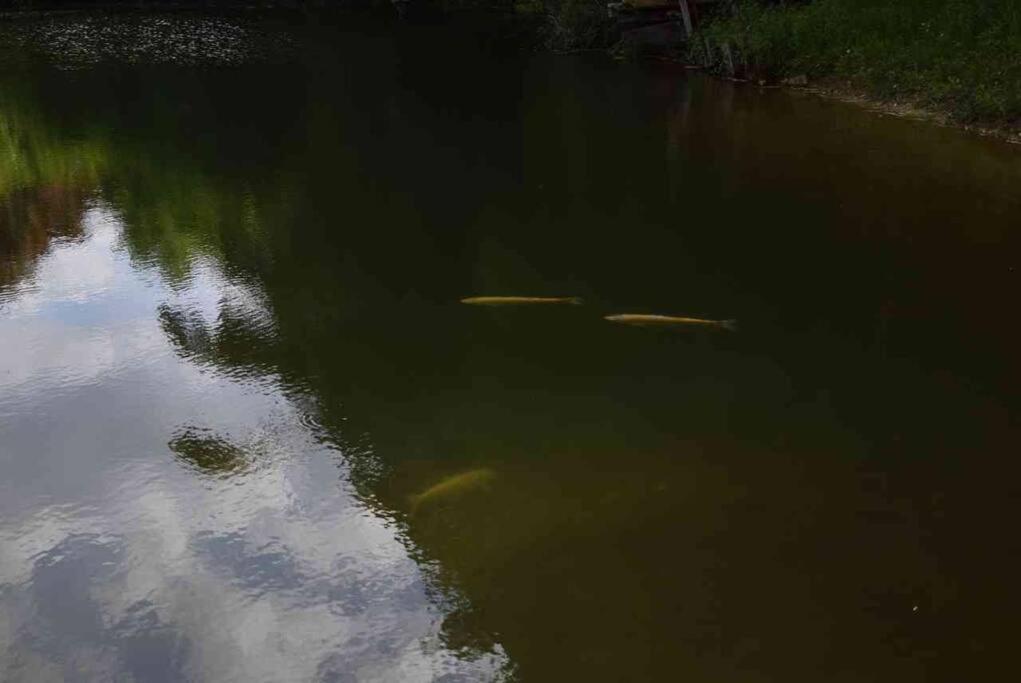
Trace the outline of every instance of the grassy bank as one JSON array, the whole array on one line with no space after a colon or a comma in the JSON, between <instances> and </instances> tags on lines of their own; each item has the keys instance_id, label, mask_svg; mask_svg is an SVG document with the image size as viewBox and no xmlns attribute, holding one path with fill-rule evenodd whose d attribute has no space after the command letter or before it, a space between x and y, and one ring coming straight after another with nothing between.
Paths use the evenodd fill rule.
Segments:
<instances>
[{"instance_id":1,"label":"grassy bank","mask_svg":"<svg viewBox=\"0 0 1021 683\"><path fill-rule=\"evenodd\" d=\"M731 11L706 25L702 31L711 46L731 45L734 64L750 78L770 82L793 78L839 85L880 100L907 103L947 115L958 122L1015 129L1021 125L1021 2L1014 0L816 0L809 2L768 3L757 0L740 0ZM715 69L726 68L722 52L712 49L707 62ZM696 41L693 50L696 58L706 60L704 41Z\"/></svg>"}]
</instances>

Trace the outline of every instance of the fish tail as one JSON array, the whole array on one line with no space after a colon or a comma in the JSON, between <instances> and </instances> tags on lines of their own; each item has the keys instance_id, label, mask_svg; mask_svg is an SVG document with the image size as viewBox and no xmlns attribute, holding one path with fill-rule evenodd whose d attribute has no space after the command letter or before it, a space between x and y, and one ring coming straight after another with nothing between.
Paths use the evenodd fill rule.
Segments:
<instances>
[{"instance_id":1,"label":"fish tail","mask_svg":"<svg viewBox=\"0 0 1021 683\"><path fill-rule=\"evenodd\" d=\"M569 297L567 300L568 303L574 305L584 305L584 300L580 297Z\"/></svg>"},{"instance_id":2,"label":"fish tail","mask_svg":"<svg viewBox=\"0 0 1021 683\"><path fill-rule=\"evenodd\" d=\"M422 497L420 494L416 494L408 496L408 503L410 511L411 516L415 516L421 503Z\"/></svg>"},{"instance_id":3,"label":"fish tail","mask_svg":"<svg viewBox=\"0 0 1021 683\"><path fill-rule=\"evenodd\" d=\"M720 326L725 329L732 332L737 332L739 328L737 320L733 319L728 319L720 322Z\"/></svg>"}]
</instances>

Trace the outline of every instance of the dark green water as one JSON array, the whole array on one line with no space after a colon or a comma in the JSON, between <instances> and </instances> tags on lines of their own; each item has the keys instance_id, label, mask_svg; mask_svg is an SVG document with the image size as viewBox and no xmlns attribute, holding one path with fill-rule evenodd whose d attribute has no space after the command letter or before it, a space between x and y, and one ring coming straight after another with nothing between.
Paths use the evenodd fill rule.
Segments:
<instances>
[{"instance_id":1,"label":"dark green water","mask_svg":"<svg viewBox=\"0 0 1021 683\"><path fill-rule=\"evenodd\" d=\"M616 65L598 57L526 58L465 30L365 27L298 31L290 61L194 65L104 62L66 67L10 57L0 69L0 673L4 681L922 681L1002 680L1014 660L1021 563L1020 399L1021 158L1014 147L787 92L737 87L656 65ZM615 327L601 316L628 311L739 319L735 334ZM473 294L583 296L586 306L494 309L457 303ZM488 484L429 499L412 513L408 498L464 471L490 470Z\"/></svg>"}]
</instances>

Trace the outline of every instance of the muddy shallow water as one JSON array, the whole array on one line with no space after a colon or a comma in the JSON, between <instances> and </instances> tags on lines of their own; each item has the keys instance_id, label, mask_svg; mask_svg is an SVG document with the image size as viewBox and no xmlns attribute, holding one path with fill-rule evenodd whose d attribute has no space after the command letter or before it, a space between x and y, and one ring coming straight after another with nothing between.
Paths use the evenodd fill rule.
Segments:
<instances>
[{"instance_id":1,"label":"muddy shallow water","mask_svg":"<svg viewBox=\"0 0 1021 683\"><path fill-rule=\"evenodd\" d=\"M1021 163L1014 148L949 130L776 91L736 87L660 66L614 64L597 57L530 57L472 31L331 21L312 26L274 24L287 59L131 59L112 51L90 60L21 54L0 66L0 675L4 680L399 681L467 680L916 681L988 679L1011 660L1021 548L1011 527L1019 509L1018 322ZM616 327L602 319L616 312L738 319L739 331ZM492 308L459 303L468 295L579 296L585 305ZM413 497L466 471L479 475L412 506Z\"/></svg>"}]
</instances>

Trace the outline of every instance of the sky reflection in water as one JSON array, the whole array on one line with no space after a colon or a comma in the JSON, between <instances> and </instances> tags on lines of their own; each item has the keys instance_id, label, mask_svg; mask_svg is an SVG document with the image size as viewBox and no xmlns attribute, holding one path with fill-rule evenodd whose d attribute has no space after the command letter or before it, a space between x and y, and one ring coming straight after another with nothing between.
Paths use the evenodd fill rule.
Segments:
<instances>
[{"instance_id":1,"label":"sky reflection in water","mask_svg":"<svg viewBox=\"0 0 1021 683\"><path fill-rule=\"evenodd\" d=\"M115 213L98 200L85 211L81 238L56 244L39 261L32 276L5 295L0 318L0 438L4 476L0 484L0 612L0 643L9 680L111 680L126 675L137 680L435 680L441 673L481 676L505 664L499 649L470 662L456 657L438 640L443 611L390 523L369 511L347 487L339 453L308 429L293 389L285 391L275 377L232 378L210 366L183 360L153 313L164 306L185 310L214 327L223 307L247 310L258 325L270 319L253 284L226 279L213 262L196 263L192 277L168 287L156 270L134 264L120 242L121 226ZM225 469L188 461L181 435L191 435L192 451L203 450L195 434L227 444L247 466Z\"/></svg>"}]
</instances>

